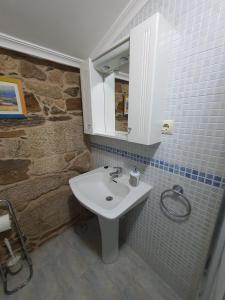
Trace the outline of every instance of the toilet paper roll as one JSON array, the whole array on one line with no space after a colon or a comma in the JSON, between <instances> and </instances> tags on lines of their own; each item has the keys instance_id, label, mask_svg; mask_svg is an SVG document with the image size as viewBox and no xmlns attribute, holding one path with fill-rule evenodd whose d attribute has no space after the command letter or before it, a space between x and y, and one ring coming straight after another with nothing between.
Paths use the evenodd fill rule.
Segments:
<instances>
[{"instance_id":1,"label":"toilet paper roll","mask_svg":"<svg viewBox=\"0 0 225 300\"><path fill-rule=\"evenodd\" d=\"M9 230L11 228L11 224L9 214L4 214L6 215L0 216L0 232L3 232Z\"/></svg>"}]
</instances>

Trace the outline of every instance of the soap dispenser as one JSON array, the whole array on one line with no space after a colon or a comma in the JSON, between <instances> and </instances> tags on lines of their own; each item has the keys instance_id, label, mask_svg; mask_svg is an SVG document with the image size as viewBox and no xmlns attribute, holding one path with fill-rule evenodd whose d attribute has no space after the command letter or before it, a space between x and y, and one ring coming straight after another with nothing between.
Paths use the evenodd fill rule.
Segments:
<instances>
[{"instance_id":1,"label":"soap dispenser","mask_svg":"<svg viewBox=\"0 0 225 300\"><path fill-rule=\"evenodd\" d=\"M134 171L133 169L130 173L130 177L129 181L130 185L136 187L134 186L138 186L140 178L140 171L138 171L136 165L134 169Z\"/></svg>"}]
</instances>

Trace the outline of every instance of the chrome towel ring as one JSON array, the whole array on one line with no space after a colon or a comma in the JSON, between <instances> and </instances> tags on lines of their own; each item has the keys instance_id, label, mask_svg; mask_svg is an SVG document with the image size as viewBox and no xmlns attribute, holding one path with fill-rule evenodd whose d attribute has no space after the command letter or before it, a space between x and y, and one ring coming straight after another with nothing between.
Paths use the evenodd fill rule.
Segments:
<instances>
[{"instance_id":1,"label":"chrome towel ring","mask_svg":"<svg viewBox=\"0 0 225 300\"><path fill-rule=\"evenodd\" d=\"M182 187L178 185L174 185L172 189L165 190L165 191L161 193L160 203L160 207L164 214L171 219L175 221L183 221L191 214L191 210L192 210L190 202L187 197L186 198L183 194L184 192ZM166 201L169 197L170 201Z\"/></svg>"}]
</instances>

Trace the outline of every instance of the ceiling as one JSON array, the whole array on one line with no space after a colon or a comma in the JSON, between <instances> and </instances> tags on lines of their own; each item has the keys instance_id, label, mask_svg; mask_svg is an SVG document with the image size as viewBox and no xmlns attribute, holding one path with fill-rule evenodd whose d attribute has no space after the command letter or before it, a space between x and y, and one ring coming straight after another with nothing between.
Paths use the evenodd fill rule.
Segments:
<instances>
[{"instance_id":1,"label":"ceiling","mask_svg":"<svg viewBox=\"0 0 225 300\"><path fill-rule=\"evenodd\" d=\"M0 32L33 43L79 58L83 59L87 58L116 19L129 2L129 0L18 0L0 1Z\"/></svg>"}]
</instances>

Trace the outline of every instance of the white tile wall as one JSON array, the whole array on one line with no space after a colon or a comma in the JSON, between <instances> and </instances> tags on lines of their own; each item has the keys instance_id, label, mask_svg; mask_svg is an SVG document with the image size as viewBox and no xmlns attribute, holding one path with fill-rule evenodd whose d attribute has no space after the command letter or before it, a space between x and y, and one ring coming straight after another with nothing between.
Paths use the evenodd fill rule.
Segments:
<instances>
[{"instance_id":1,"label":"white tile wall","mask_svg":"<svg viewBox=\"0 0 225 300\"><path fill-rule=\"evenodd\" d=\"M92 141L99 144L107 145L157 159L165 160L169 162L219 176L225 176L225 40L225 0L154 0L148 2L124 31L117 39L127 34L131 28L156 12L160 12L174 28L169 37L170 51L170 75L167 96L165 100L164 118L175 120L175 130L173 136L163 136L161 144L149 147L100 137L92 137ZM149 166L139 163L139 167L142 171L142 179L154 185L150 198L146 203L128 214L124 227L128 242L133 249L142 256L183 299L194 299L204 266L213 229L222 197L222 189L214 187ZM183 186L186 195L191 200L192 208L191 218L183 223L175 223L165 217L159 209L159 201L161 192L177 183ZM123 166L127 173L134 164L134 162L123 157L93 148L93 155L98 166L107 164Z\"/></svg>"}]
</instances>

